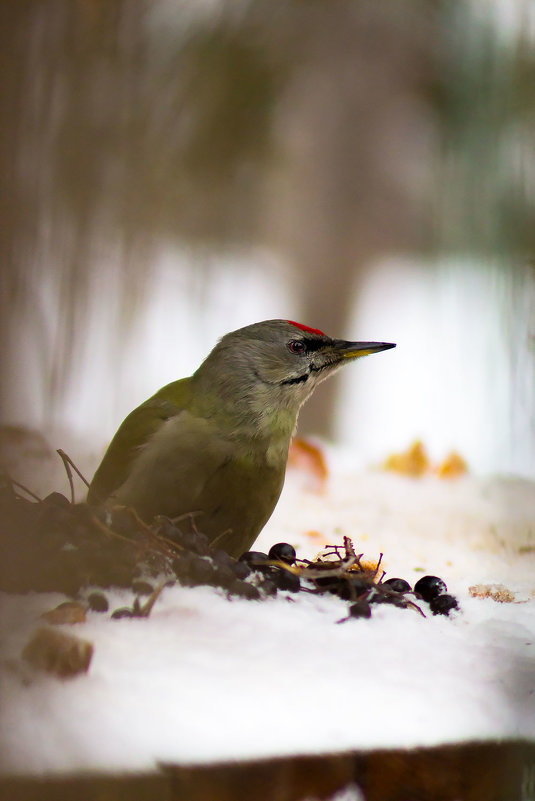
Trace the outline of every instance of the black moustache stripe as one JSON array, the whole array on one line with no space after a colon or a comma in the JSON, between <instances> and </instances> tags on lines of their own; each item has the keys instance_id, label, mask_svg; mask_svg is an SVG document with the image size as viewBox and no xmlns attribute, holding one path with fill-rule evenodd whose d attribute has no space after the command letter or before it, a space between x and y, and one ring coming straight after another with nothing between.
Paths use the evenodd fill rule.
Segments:
<instances>
[{"instance_id":1,"label":"black moustache stripe","mask_svg":"<svg viewBox=\"0 0 535 801\"><path fill-rule=\"evenodd\" d=\"M288 385L292 384L305 383L308 379L309 375L310 374L306 373L302 375L291 379L284 380L279 383L282 385Z\"/></svg>"}]
</instances>

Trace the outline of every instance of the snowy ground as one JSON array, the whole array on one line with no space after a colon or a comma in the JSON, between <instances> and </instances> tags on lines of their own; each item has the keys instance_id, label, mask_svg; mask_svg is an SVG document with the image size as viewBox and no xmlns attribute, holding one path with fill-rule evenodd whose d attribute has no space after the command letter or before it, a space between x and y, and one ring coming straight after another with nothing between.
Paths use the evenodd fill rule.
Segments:
<instances>
[{"instance_id":1,"label":"snowy ground","mask_svg":"<svg viewBox=\"0 0 535 801\"><path fill-rule=\"evenodd\" d=\"M535 737L535 485L527 480L468 477L445 482L433 477L414 479L356 467L347 455L332 452L329 480L321 492L302 473L290 472L279 506L257 543L260 550L279 540L293 543L302 557L313 557L325 543L339 542L347 534L370 560L384 552L383 566L389 577L400 576L412 583L426 573L442 576L463 610L452 618L421 616L415 611L383 606L375 608L372 619L335 623L346 615L347 604L333 597L283 594L262 602L228 601L223 592L208 588L166 588L147 619L115 619L90 611L86 623L60 627L94 643L94 655L88 674L64 681L31 670L19 661L21 650L40 621L38 615L66 599L57 594L2 597L0 631L2 643L0 726L0 766L3 771L30 774L88 770L151 770L159 762L194 763L281 755L440 744L480 739ZM500 583L516 594L514 604L470 597L468 587L480 583ZM132 595L125 592L110 592L111 609L132 603Z\"/></svg>"}]
</instances>

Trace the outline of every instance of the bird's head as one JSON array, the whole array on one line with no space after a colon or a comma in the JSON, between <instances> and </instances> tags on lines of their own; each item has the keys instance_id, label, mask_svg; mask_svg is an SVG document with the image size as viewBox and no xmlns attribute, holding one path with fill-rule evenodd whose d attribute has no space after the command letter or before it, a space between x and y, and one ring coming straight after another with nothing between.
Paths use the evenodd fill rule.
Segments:
<instances>
[{"instance_id":1,"label":"bird's head","mask_svg":"<svg viewBox=\"0 0 535 801\"><path fill-rule=\"evenodd\" d=\"M320 381L333 374L338 368L354 359L394 347L392 343L368 342L352 342L331 338L319 330L292 321L280 320L269 320L247 326L224 336L209 355L194 377L216 390L219 396L237 402L246 401L258 402L269 409L287 409L296 413Z\"/></svg>"}]
</instances>

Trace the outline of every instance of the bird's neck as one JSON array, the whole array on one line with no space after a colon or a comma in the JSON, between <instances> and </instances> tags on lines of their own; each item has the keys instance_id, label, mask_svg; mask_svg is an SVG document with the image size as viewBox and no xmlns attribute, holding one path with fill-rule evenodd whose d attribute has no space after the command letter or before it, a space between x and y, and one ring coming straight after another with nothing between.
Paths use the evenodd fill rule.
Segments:
<instances>
[{"instance_id":1,"label":"bird's neck","mask_svg":"<svg viewBox=\"0 0 535 801\"><path fill-rule=\"evenodd\" d=\"M268 462L273 464L286 461L290 441L296 427L299 405L289 403L283 392L278 392L271 386L259 384L255 379L234 381L232 376L227 376L224 380L216 382L207 381L204 376L198 374L193 377L196 384L194 396L196 400L194 412L208 418L217 416L222 430L230 438L242 443L245 449L265 453Z\"/></svg>"}]
</instances>

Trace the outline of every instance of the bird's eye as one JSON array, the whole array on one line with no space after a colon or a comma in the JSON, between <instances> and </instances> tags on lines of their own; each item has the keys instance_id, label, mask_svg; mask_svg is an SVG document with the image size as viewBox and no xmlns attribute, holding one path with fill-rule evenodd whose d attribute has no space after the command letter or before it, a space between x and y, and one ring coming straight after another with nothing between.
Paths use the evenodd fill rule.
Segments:
<instances>
[{"instance_id":1,"label":"bird's eye","mask_svg":"<svg viewBox=\"0 0 535 801\"><path fill-rule=\"evenodd\" d=\"M292 353L297 354L302 354L306 352L306 347L305 343L301 340L291 340L288 344L288 348Z\"/></svg>"}]
</instances>

